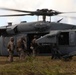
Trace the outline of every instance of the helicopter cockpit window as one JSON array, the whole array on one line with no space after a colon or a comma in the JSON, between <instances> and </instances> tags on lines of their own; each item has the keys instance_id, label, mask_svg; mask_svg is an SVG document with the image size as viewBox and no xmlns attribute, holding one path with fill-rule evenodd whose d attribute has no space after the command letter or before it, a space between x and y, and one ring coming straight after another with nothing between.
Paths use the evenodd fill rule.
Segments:
<instances>
[{"instance_id":1,"label":"helicopter cockpit window","mask_svg":"<svg viewBox=\"0 0 76 75\"><path fill-rule=\"evenodd\" d=\"M69 32L61 32L58 38L58 41L59 45L69 45Z\"/></svg>"}]
</instances>

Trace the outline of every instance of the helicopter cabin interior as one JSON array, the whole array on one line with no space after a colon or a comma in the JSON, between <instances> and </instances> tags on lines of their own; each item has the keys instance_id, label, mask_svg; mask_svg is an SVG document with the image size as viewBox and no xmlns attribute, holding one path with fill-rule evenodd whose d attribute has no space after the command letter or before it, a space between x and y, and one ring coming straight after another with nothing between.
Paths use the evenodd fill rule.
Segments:
<instances>
[{"instance_id":1,"label":"helicopter cabin interior","mask_svg":"<svg viewBox=\"0 0 76 75\"><path fill-rule=\"evenodd\" d=\"M27 34L27 48L29 53L31 53L32 52L30 48L30 44L35 34L36 36L37 34L37 38L39 38L44 35L48 33L36 33L38 34L34 33L32 34ZM43 46L39 45L38 49L37 47L37 52L40 54L45 54L50 53L50 49L49 45Z\"/></svg>"}]
</instances>

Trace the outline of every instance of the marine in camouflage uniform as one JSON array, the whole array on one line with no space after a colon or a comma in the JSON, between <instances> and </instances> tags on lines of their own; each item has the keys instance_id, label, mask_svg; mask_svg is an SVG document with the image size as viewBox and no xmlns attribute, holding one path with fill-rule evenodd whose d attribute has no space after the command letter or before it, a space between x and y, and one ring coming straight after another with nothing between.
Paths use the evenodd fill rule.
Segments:
<instances>
[{"instance_id":1,"label":"marine in camouflage uniform","mask_svg":"<svg viewBox=\"0 0 76 75\"><path fill-rule=\"evenodd\" d=\"M11 37L9 43L8 41L7 50L9 53L9 61L12 62L13 62L13 57L15 45L14 44L14 39L15 38Z\"/></svg>"},{"instance_id":2,"label":"marine in camouflage uniform","mask_svg":"<svg viewBox=\"0 0 76 75\"><path fill-rule=\"evenodd\" d=\"M27 46L26 48L26 41L24 37L21 37L21 38L17 40L17 51L20 59L23 60L25 58Z\"/></svg>"},{"instance_id":3,"label":"marine in camouflage uniform","mask_svg":"<svg viewBox=\"0 0 76 75\"><path fill-rule=\"evenodd\" d=\"M36 43L37 37L35 34L34 37L32 40L30 48L32 51L32 55L35 56L36 54L36 52L38 44Z\"/></svg>"}]
</instances>

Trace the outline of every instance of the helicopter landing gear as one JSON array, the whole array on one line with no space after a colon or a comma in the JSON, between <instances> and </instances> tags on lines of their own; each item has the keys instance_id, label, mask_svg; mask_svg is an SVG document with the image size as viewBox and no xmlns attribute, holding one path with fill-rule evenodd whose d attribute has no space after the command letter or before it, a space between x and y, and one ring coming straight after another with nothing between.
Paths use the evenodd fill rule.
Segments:
<instances>
[{"instance_id":1,"label":"helicopter landing gear","mask_svg":"<svg viewBox=\"0 0 76 75\"><path fill-rule=\"evenodd\" d=\"M73 56L70 56L66 55L61 58L65 61L71 61Z\"/></svg>"}]
</instances>

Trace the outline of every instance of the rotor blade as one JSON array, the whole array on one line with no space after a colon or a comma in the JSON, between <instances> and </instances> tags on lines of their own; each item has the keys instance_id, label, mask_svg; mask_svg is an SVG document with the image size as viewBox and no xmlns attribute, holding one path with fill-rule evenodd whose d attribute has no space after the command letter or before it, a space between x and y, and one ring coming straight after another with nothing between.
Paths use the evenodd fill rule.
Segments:
<instances>
[{"instance_id":1,"label":"rotor blade","mask_svg":"<svg viewBox=\"0 0 76 75\"><path fill-rule=\"evenodd\" d=\"M34 15L38 15L47 16L52 16L60 14L71 13L76 13L76 12L61 12L53 10L43 9L35 11L29 11L16 9L6 8L0 8L0 9L5 10L13 11L26 13L30 13Z\"/></svg>"},{"instance_id":2,"label":"rotor blade","mask_svg":"<svg viewBox=\"0 0 76 75\"><path fill-rule=\"evenodd\" d=\"M0 17L8 17L19 16L24 16L29 15L33 16L33 14L13 14L11 15L0 15Z\"/></svg>"},{"instance_id":3,"label":"rotor blade","mask_svg":"<svg viewBox=\"0 0 76 75\"><path fill-rule=\"evenodd\" d=\"M47 14L50 14L47 16L53 16L61 14L67 14L68 13L68 14L72 13L76 13L76 11L71 12L61 12L54 10L48 10L51 12Z\"/></svg>"},{"instance_id":4,"label":"rotor blade","mask_svg":"<svg viewBox=\"0 0 76 75\"><path fill-rule=\"evenodd\" d=\"M71 13L76 13L76 11L68 12L61 12L56 10L52 10L52 11L57 12L60 14L64 14Z\"/></svg>"},{"instance_id":5,"label":"rotor blade","mask_svg":"<svg viewBox=\"0 0 76 75\"><path fill-rule=\"evenodd\" d=\"M5 10L13 11L26 13L32 13L32 11L28 11L15 9L7 8L0 8L0 9Z\"/></svg>"},{"instance_id":6,"label":"rotor blade","mask_svg":"<svg viewBox=\"0 0 76 75\"><path fill-rule=\"evenodd\" d=\"M57 12L59 11L51 12L53 11L52 9L49 13L48 11L50 10L43 9L35 11L28 11L16 9L6 8L0 8L0 9L5 10L13 11L26 13L30 13L36 15L44 15L49 16L53 16L53 14L58 15L58 14L62 14L62 12Z\"/></svg>"},{"instance_id":7,"label":"rotor blade","mask_svg":"<svg viewBox=\"0 0 76 75\"><path fill-rule=\"evenodd\" d=\"M60 17L64 17L69 18L76 19L76 17L72 16L67 16L57 15Z\"/></svg>"},{"instance_id":8,"label":"rotor blade","mask_svg":"<svg viewBox=\"0 0 76 75\"><path fill-rule=\"evenodd\" d=\"M76 12L61 12L61 14L70 13L76 13Z\"/></svg>"}]
</instances>

